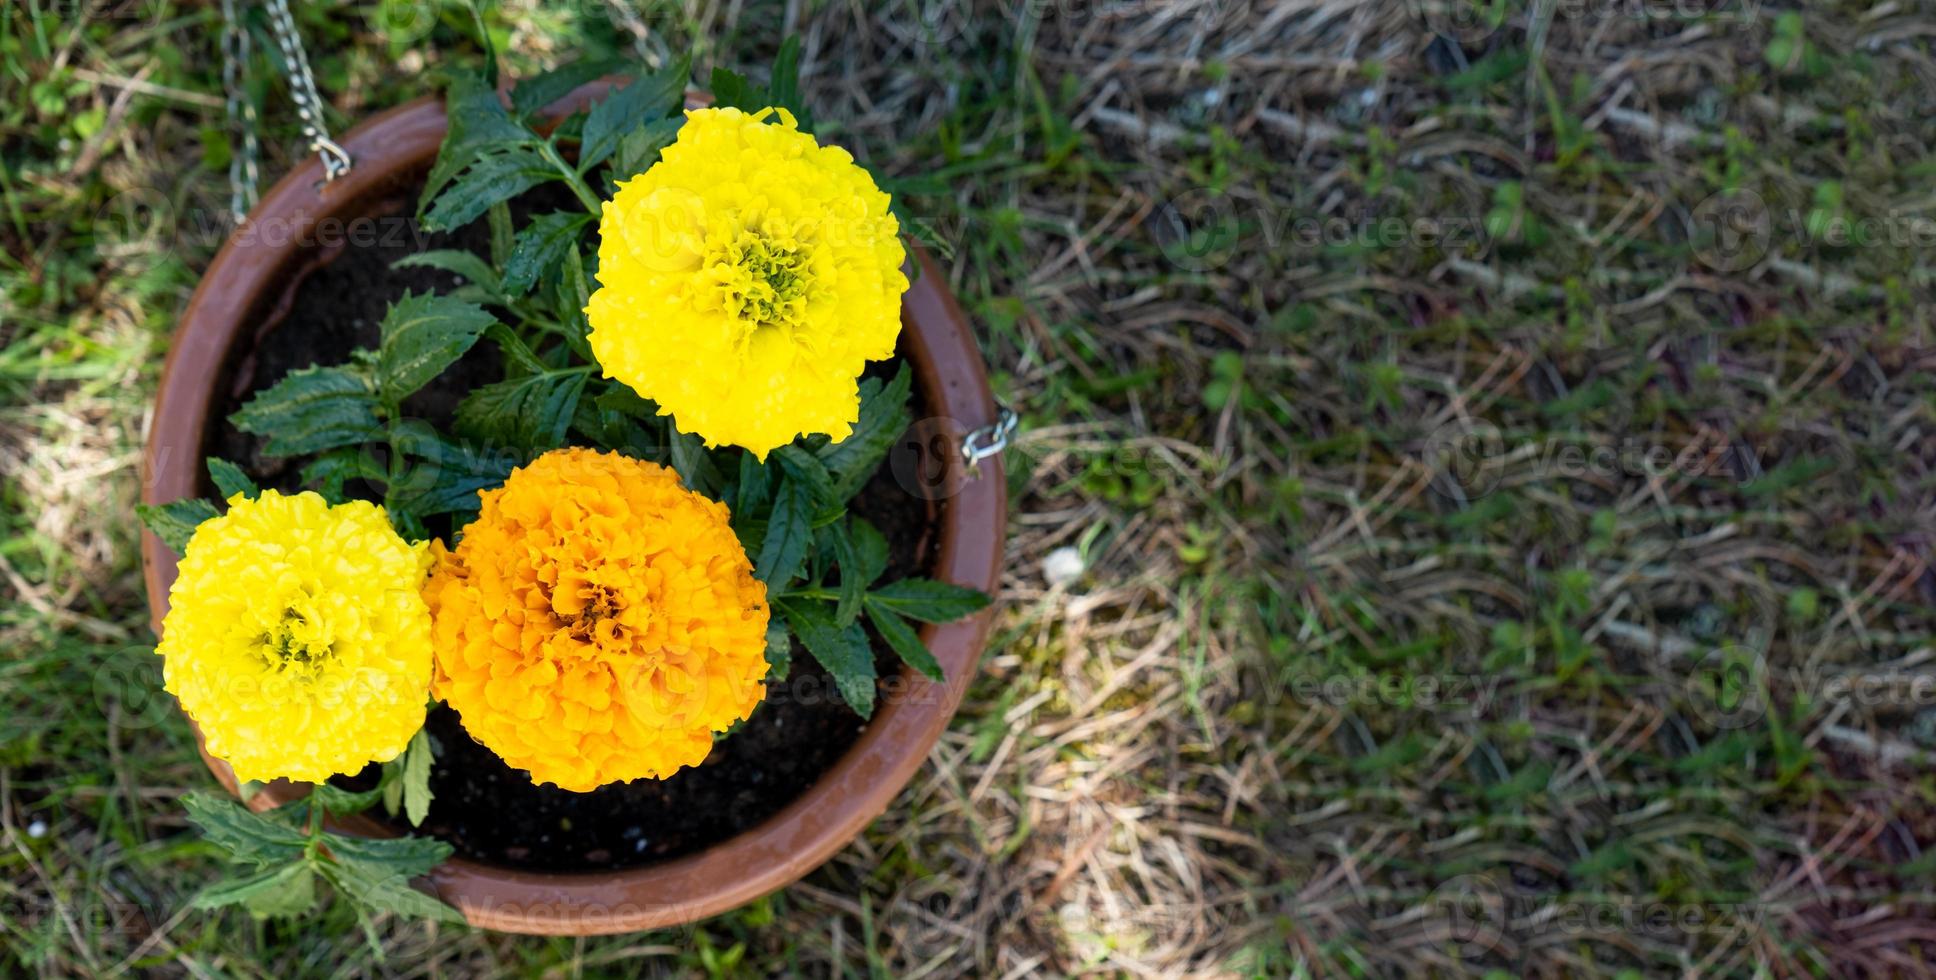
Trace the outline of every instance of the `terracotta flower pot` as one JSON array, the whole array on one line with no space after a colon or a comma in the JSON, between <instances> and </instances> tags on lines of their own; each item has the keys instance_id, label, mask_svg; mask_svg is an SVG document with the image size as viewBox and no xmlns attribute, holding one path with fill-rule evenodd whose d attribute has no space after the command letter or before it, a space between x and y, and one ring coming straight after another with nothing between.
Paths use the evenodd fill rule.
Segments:
<instances>
[{"instance_id":1,"label":"terracotta flower pot","mask_svg":"<svg viewBox=\"0 0 1936 980\"><path fill-rule=\"evenodd\" d=\"M990 615L987 610L966 620L922 629L923 638L945 671L946 684L935 684L905 669L896 695L885 699L855 744L805 792L760 825L696 853L639 868L594 872L538 873L452 858L428 876L429 889L457 908L476 926L518 933L580 935L623 932L682 924L725 911L790 884L829 858L890 804L924 760L958 705L982 651ZM422 183L447 127L441 101L427 97L373 117L340 138L356 164L349 174L326 186L314 157L278 181L212 261L178 325L161 382L144 468L144 501L156 504L209 493L202 459L222 396L215 387L285 311L305 273L340 254L317 229L370 216L384 202ZM964 317L930 258L916 247L911 257L922 269L903 299L904 350L931 418L918 426L916 436L959 436L996 418L980 354ZM902 482L936 504L933 577L993 593L997 585L1005 524L1005 484L999 459L986 461L978 478L968 479L956 453L935 453L925 462L947 468L936 482ZM153 626L160 633L177 560L153 534L143 533L143 559ZM304 796L309 785L277 782L253 797L251 806L264 809ZM610 86L596 82L547 110L556 119L602 95ZM392 836L396 831L365 814L345 820L336 829L371 836ZM202 752L211 772L233 792L237 785L230 767ZM946 443L915 439L896 452L924 452Z\"/></svg>"}]
</instances>

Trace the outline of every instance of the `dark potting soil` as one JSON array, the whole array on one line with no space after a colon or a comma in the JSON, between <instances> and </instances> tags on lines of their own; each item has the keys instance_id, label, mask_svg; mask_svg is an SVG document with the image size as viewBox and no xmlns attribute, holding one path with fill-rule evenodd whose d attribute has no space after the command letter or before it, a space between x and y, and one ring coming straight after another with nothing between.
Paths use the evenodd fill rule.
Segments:
<instances>
[{"instance_id":1,"label":"dark potting soil","mask_svg":"<svg viewBox=\"0 0 1936 980\"><path fill-rule=\"evenodd\" d=\"M451 843L459 855L493 865L542 870L594 870L642 865L691 853L758 825L808 789L856 740L867 724L838 697L833 679L795 643L788 680L768 683L767 698L736 732L718 739L706 762L662 780L641 779L581 794L533 784L527 772L511 768L465 731L456 712L440 704L425 723L438 751L430 782L435 798L424 825L416 830ZM355 347L374 347L386 306L406 292L448 291L461 281L450 273L428 268L391 268L396 260L420 251L452 247L487 255L487 234L483 220L450 235L421 233L408 215L415 193L374 224L378 232L345 241L332 260L309 271L280 320L272 314L258 329L257 347L231 364L205 451L235 461L262 486L295 492L307 458L267 458L260 453L264 440L237 430L226 418L257 392L272 385L293 369L344 362ZM901 489L884 464L852 503L853 511L878 526L890 544L888 579L926 573L932 558L934 531L923 500ZM404 403L407 414L446 427L464 394L501 376L494 346L481 342L454 367ZM870 630L882 699L903 679L900 659ZM517 215L575 207L569 195L546 187L513 203ZM378 499L373 487L350 484L345 492ZM377 772L374 766L345 785L369 785ZM915 418L926 417L916 392ZM890 361L869 372L892 371Z\"/></svg>"}]
</instances>

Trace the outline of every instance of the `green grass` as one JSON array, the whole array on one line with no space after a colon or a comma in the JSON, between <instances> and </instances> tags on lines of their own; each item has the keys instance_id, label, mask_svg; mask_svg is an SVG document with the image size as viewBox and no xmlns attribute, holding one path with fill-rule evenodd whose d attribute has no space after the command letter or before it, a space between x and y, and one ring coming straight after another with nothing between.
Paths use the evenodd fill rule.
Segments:
<instances>
[{"instance_id":1,"label":"green grass","mask_svg":"<svg viewBox=\"0 0 1936 980\"><path fill-rule=\"evenodd\" d=\"M227 205L214 4L135 3L83 17L30 0L0 17L0 784L0 970L65 976L128 969L194 975L778 973L951 976L1026 973L1309 975L1920 972L1936 893L1931 626L1936 620L1936 363L1928 229L1930 15L1919 8L1721 6L1705 21L1644 5L1504 5L1498 29L1432 5L1374 4L1330 14L1207 1L1152 11L1090 4L949 5L924 25L898 7L869 21L845 5L767 3L628 5L644 36L600 6L507 5L490 16L514 72L587 51L658 55L679 49L757 74L785 31L805 36L804 82L822 129L896 184L952 252L944 267L978 329L1000 396L1022 409L1004 612L974 689L928 766L861 840L797 887L689 930L591 941L522 939L384 920L380 962L347 911L289 924L185 910L220 867L183 823L178 794L212 785L158 680L134 546L141 428L172 322L216 243L182 230ZM441 65L477 62L460 9L387 23L376 4L297 4L336 126L430 89ZM265 88L265 180L292 162L295 120L279 87ZM1053 587L1042 563L1064 546L1083 556L1079 578Z\"/></svg>"}]
</instances>

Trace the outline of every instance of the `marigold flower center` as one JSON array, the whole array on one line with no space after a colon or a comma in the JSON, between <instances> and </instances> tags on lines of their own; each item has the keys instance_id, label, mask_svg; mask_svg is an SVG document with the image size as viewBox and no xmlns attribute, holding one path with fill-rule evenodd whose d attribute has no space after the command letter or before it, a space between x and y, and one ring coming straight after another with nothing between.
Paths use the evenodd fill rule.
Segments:
<instances>
[{"instance_id":1,"label":"marigold flower center","mask_svg":"<svg viewBox=\"0 0 1936 980\"><path fill-rule=\"evenodd\" d=\"M717 271L719 288L718 303L724 311L753 328L801 321L811 281L806 248L795 239L770 236L751 231L742 231L734 239L714 246L706 262Z\"/></svg>"},{"instance_id":2,"label":"marigold flower center","mask_svg":"<svg viewBox=\"0 0 1936 980\"><path fill-rule=\"evenodd\" d=\"M334 645L326 630L314 615L293 604L283 610L279 620L258 636L259 652L268 667L286 674L299 674L313 678L334 654Z\"/></svg>"},{"instance_id":3,"label":"marigold flower center","mask_svg":"<svg viewBox=\"0 0 1936 980\"><path fill-rule=\"evenodd\" d=\"M574 617L569 620L568 631L579 639L590 641L601 639L608 641L622 641L627 635L626 626L617 619L625 609L616 591L608 585L594 584L578 591L578 597L583 604Z\"/></svg>"}]
</instances>

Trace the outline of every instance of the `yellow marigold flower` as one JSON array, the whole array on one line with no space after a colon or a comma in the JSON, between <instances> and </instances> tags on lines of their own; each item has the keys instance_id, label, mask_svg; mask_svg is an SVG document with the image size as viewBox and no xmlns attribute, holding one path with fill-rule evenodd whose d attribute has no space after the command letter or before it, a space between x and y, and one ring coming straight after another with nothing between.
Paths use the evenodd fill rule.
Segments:
<instances>
[{"instance_id":1,"label":"yellow marigold flower","mask_svg":"<svg viewBox=\"0 0 1936 980\"><path fill-rule=\"evenodd\" d=\"M673 470L613 453L574 448L554 451L513 472L502 488L483 491L481 511L452 553L435 546L440 561L424 591L434 619L437 651L433 691L459 713L468 732L514 767L529 770L533 780L583 792L614 781L666 776L705 759L716 733L747 717L764 695L766 591L730 526L727 507L682 488Z\"/></svg>"},{"instance_id":2,"label":"yellow marigold flower","mask_svg":"<svg viewBox=\"0 0 1936 980\"><path fill-rule=\"evenodd\" d=\"M361 501L332 506L313 491L286 496L269 489L253 500L236 494L225 514L205 521L196 530L180 563L157 652L165 658L165 685L199 726L209 753L228 762L239 780L291 779L316 781L396 758L423 724L431 673L431 621L420 591L431 561L428 546L408 544L394 531L381 507Z\"/></svg>"},{"instance_id":3,"label":"yellow marigold flower","mask_svg":"<svg viewBox=\"0 0 1936 980\"><path fill-rule=\"evenodd\" d=\"M900 327L900 297L907 287L898 223L888 210L889 198L843 148L818 145L784 109L748 114L733 108L690 110L676 140L647 172L624 182L602 210L597 289L589 299L590 344L607 377L618 379L674 417L679 429L701 436L708 446L735 443L764 458L769 451L807 433L827 433L837 441L849 434L858 414L857 380L866 361L891 357ZM777 111L779 123L761 121Z\"/></svg>"}]
</instances>

